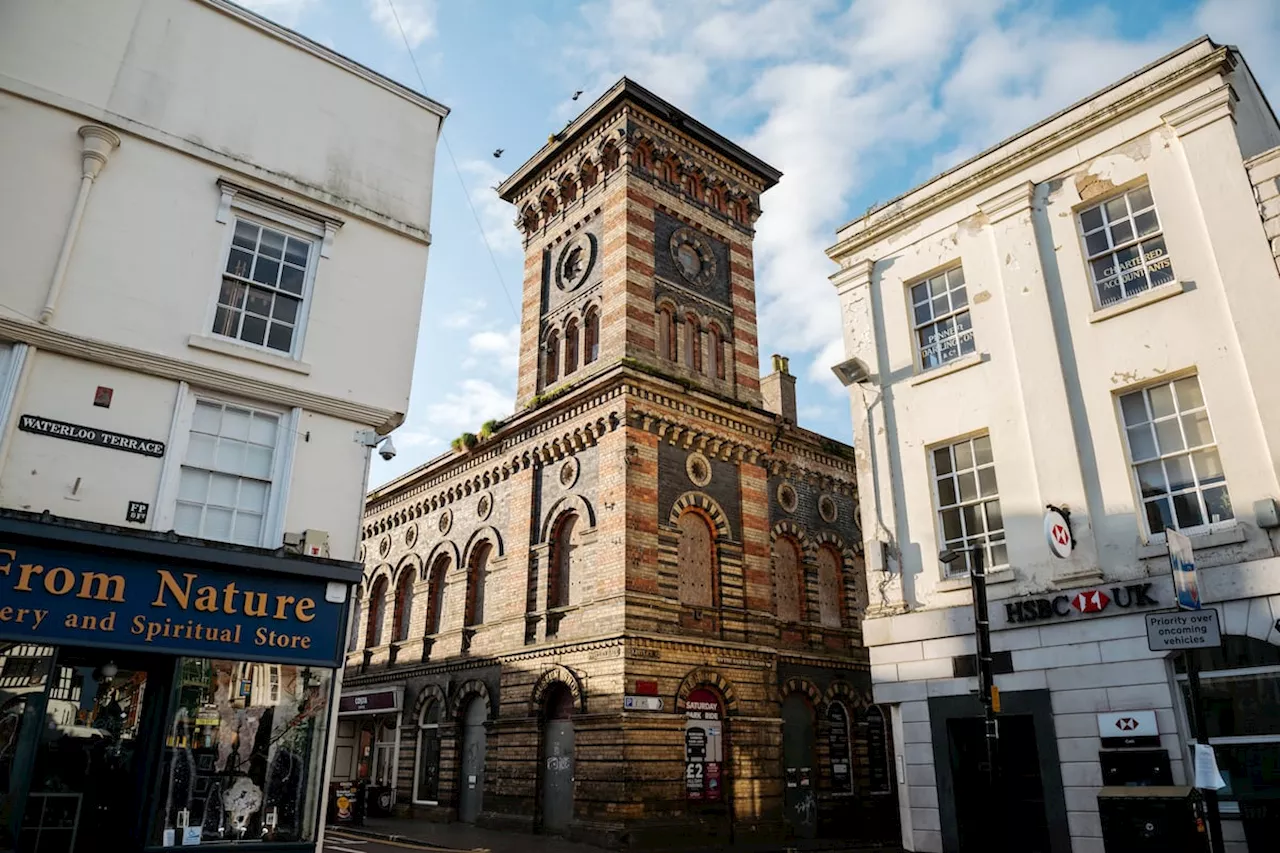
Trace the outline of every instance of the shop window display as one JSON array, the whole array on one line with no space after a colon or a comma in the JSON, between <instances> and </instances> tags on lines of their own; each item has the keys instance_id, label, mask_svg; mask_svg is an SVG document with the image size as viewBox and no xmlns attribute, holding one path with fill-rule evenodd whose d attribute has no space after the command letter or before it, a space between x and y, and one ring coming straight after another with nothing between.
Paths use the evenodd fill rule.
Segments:
<instances>
[{"instance_id":1,"label":"shop window display","mask_svg":"<svg viewBox=\"0 0 1280 853\"><path fill-rule=\"evenodd\" d=\"M183 658L174 711L167 724L159 807L151 843L174 845L222 842L303 841L315 838L317 792L322 776L325 716L331 684L331 671L296 665Z\"/></svg>"}]
</instances>

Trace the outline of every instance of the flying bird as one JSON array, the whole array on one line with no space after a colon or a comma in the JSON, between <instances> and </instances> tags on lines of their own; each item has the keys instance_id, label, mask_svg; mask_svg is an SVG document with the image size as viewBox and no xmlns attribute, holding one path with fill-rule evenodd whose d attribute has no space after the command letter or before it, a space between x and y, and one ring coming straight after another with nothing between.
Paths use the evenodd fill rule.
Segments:
<instances>
[{"instance_id":1,"label":"flying bird","mask_svg":"<svg viewBox=\"0 0 1280 853\"><path fill-rule=\"evenodd\" d=\"M501 148L497 148L493 153L493 158L500 158L504 152L505 149Z\"/></svg>"},{"instance_id":2,"label":"flying bird","mask_svg":"<svg viewBox=\"0 0 1280 853\"><path fill-rule=\"evenodd\" d=\"M582 95L584 90L577 90L572 96L572 100L576 101Z\"/></svg>"}]
</instances>

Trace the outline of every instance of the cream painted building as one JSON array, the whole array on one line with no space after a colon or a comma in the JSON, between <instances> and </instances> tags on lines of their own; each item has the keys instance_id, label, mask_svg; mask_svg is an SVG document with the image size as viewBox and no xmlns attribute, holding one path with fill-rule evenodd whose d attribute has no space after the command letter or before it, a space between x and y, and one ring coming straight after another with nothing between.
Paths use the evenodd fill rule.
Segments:
<instances>
[{"instance_id":1,"label":"cream painted building","mask_svg":"<svg viewBox=\"0 0 1280 853\"><path fill-rule=\"evenodd\" d=\"M26 832L78 832L81 848L104 812L130 816L113 830L124 850L146 843L215 843L246 835L279 841L314 840L345 630L371 449L402 422L407 407L429 247L434 151L448 108L225 0L17 0L0 5L0 385L0 641L6 684L24 682L24 691L0 691L0 713L9 724L48 701L46 689L84 692L77 727L103 731L105 708L124 708L151 738L130 743L136 761L192 764L159 802L96 777L68 784L81 820L69 830L39 823L66 801L20 763L32 754L0 754L0 815L36 822ZM260 723L274 745L249 769L247 742ZM307 724L307 748L274 737ZM14 843L15 825L0 825L0 851ZM167 592L156 579L187 566ZM376 366L362 342L379 340ZM232 730L246 743L228 753Z\"/></svg>"},{"instance_id":2,"label":"cream painted building","mask_svg":"<svg viewBox=\"0 0 1280 853\"><path fill-rule=\"evenodd\" d=\"M967 559L944 565L940 551L979 548L987 559L1007 793L1001 811L1024 851L1102 852L1098 790L1134 775L1105 738L1113 711L1152 727L1152 774L1187 783L1189 729L1180 691L1186 677L1170 657L1149 651L1143 612L1173 606L1164 530L1178 528L1192 539L1204 601L1220 612L1225 647L1203 657L1210 735L1229 785L1222 795L1228 851L1246 850L1238 802L1273 790L1280 771L1280 566L1276 512L1280 459L1280 384L1274 376L1276 328L1280 326L1280 183L1280 127L1239 52L1203 37L843 227L828 254L841 268L832 278L840 298L853 405L870 603L863 634L871 656L875 700L890 708L904 844L909 851L952 851L982 843L991 827L975 773L982 748ZM1043 520L1050 505L1067 511L1075 548L1061 560L1050 552Z\"/></svg>"}]
</instances>

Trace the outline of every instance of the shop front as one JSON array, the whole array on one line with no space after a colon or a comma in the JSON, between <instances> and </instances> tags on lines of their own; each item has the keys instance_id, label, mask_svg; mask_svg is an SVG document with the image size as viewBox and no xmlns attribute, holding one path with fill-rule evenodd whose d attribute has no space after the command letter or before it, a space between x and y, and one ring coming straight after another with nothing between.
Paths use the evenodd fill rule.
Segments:
<instances>
[{"instance_id":1,"label":"shop front","mask_svg":"<svg viewBox=\"0 0 1280 853\"><path fill-rule=\"evenodd\" d=\"M403 687L345 691L339 700L332 778L336 782L355 782L365 787L366 808L371 815L390 815L396 801L396 777L399 760L400 728Z\"/></svg>"},{"instance_id":2,"label":"shop front","mask_svg":"<svg viewBox=\"0 0 1280 853\"><path fill-rule=\"evenodd\" d=\"M0 514L0 852L71 853L191 846L218 848L250 844L261 850L315 850L334 683L351 585L360 579L357 565L82 524L50 523L27 514Z\"/></svg>"}]
</instances>

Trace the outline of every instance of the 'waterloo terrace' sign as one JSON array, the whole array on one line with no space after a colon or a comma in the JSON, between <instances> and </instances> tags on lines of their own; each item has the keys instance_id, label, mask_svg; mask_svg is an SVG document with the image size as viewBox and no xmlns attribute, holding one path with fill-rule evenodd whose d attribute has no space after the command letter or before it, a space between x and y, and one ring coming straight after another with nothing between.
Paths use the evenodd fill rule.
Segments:
<instances>
[{"instance_id":1,"label":"'waterloo terrace' sign","mask_svg":"<svg viewBox=\"0 0 1280 853\"><path fill-rule=\"evenodd\" d=\"M163 442L126 435L88 426L77 425L27 414L22 414L19 419L19 429L26 432L119 450L157 458L165 456L165 446Z\"/></svg>"}]
</instances>

